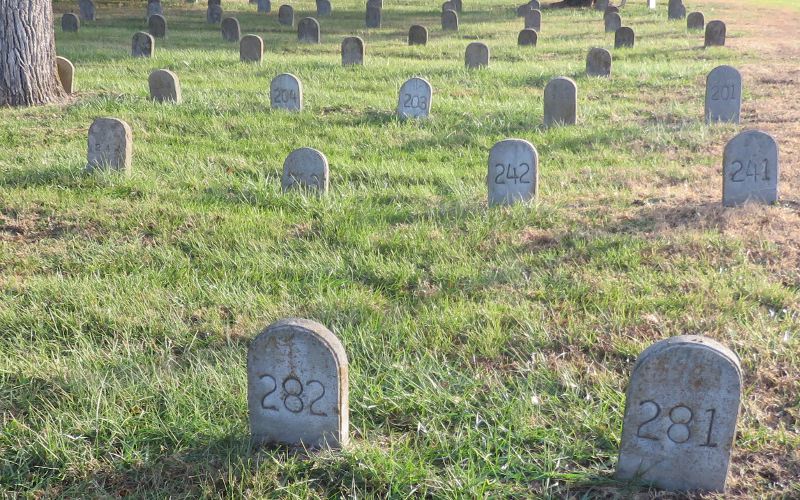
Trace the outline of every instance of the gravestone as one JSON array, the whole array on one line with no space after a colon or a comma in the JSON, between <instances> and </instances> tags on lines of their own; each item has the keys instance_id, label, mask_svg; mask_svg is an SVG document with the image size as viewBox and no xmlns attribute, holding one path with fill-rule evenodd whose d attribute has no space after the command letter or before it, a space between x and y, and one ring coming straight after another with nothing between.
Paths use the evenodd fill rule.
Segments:
<instances>
[{"instance_id":1,"label":"gravestone","mask_svg":"<svg viewBox=\"0 0 800 500\"><path fill-rule=\"evenodd\" d=\"M656 0L648 0L648 8L651 9L656 9Z\"/></svg>"},{"instance_id":2,"label":"gravestone","mask_svg":"<svg viewBox=\"0 0 800 500\"><path fill-rule=\"evenodd\" d=\"M485 43L479 42L472 42L467 47L465 53L465 64L468 69L475 69L489 66L490 56L489 48Z\"/></svg>"},{"instance_id":3,"label":"gravestone","mask_svg":"<svg viewBox=\"0 0 800 500\"><path fill-rule=\"evenodd\" d=\"M383 1L381 0L367 0L366 7L375 7L379 9L382 9L383 5Z\"/></svg>"},{"instance_id":4,"label":"gravestone","mask_svg":"<svg viewBox=\"0 0 800 500\"><path fill-rule=\"evenodd\" d=\"M536 46L538 41L538 33L533 29L526 29L521 30L518 36L518 46Z\"/></svg>"},{"instance_id":5,"label":"gravestone","mask_svg":"<svg viewBox=\"0 0 800 500\"><path fill-rule=\"evenodd\" d=\"M445 2L442 5L441 11L443 12L447 10L451 10L455 11L455 6L453 2L449 0Z\"/></svg>"},{"instance_id":6,"label":"gravestone","mask_svg":"<svg viewBox=\"0 0 800 500\"><path fill-rule=\"evenodd\" d=\"M88 163L86 167L88 171L109 169L126 172L130 172L132 152L132 132L130 126L124 121L114 118L96 118L89 129L88 138Z\"/></svg>"},{"instance_id":7,"label":"gravestone","mask_svg":"<svg viewBox=\"0 0 800 500\"><path fill-rule=\"evenodd\" d=\"M207 2L207 6L213 6L211 5L221 6L221 0L208 0Z\"/></svg>"},{"instance_id":8,"label":"gravestone","mask_svg":"<svg viewBox=\"0 0 800 500\"><path fill-rule=\"evenodd\" d=\"M526 14L524 21L524 27L527 29L533 29L537 31L537 33L541 31L541 11L537 9L533 9Z\"/></svg>"},{"instance_id":9,"label":"gravestone","mask_svg":"<svg viewBox=\"0 0 800 500\"><path fill-rule=\"evenodd\" d=\"M155 49L155 40L151 34L143 32L136 32L132 38L132 46L131 53L132 57L152 57Z\"/></svg>"},{"instance_id":10,"label":"gravestone","mask_svg":"<svg viewBox=\"0 0 800 500\"><path fill-rule=\"evenodd\" d=\"M604 14L605 33L615 33L622 25L621 16L617 13L611 13Z\"/></svg>"},{"instance_id":11,"label":"gravestone","mask_svg":"<svg viewBox=\"0 0 800 500\"><path fill-rule=\"evenodd\" d=\"M544 123L545 127L549 127L561 125L575 125L577 121L577 85L572 79L565 77L558 77L549 81L544 90Z\"/></svg>"},{"instance_id":12,"label":"gravestone","mask_svg":"<svg viewBox=\"0 0 800 500\"><path fill-rule=\"evenodd\" d=\"M267 13L271 12L271 1L269 0L257 0L257 12Z\"/></svg>"},{"instance_id":13,"label":"gravestone","mask_svg":"<svg viewBox=\"0 0 800 500\"><path fill-rule=\"evenodd\" d=\"M73 94L74 70L74 66L68 59L58 56L56 58L56 67L58 76L63 88L67 94Z\"/></svg>"},{"instance_id":14,"label":"gravestone","mask_svg":"<svg viewBox=\"0 0 800 500\"><path fill-rule=\"evenodd\" d=\"M705 23L704 14L701 12L693 12L687 15L687 29L692 30L701 30L705 28Z\"/></svg>"},{"instance_id":15,"label":"gravestone","mask_svg":"<svg viewBox=\"0 0 800 500\"><path fill-rule=\"evenodd\" d=\"M363 65L365 51L364 42L360 37L353 36L344 38L341 45L342 66L355 65Z\"/></svg>"},{"instance_id":16,"label":"gravestone","mask_svg":"<svg viewBox=\"0 0 800 500\"><path fill-rule=\"evenodd\" d=\"M408 45L426 45L428 40L428 32L427 28L421 25L412 25L409 30L408 41Z\"/></svg>"},{"instance_id":17,"label":"gravestone","mask_svg":"<svg viewBox=\"0 0 800 500\"><path fill-rule=\"evenodd\" d=\"M612 58L611 54L608 50L601 48L592 48L588 53L586 65L586 72L587 76L593 76L606 77L610 76L611 72Z\"/></svg>"},{"instance_id":18,"label":"gravestone","mask_svg":"<svg viewBox=\"0 0 800 500\"><path fill-rule=\"evenodd\" d=\"M321 194L328 192L329 176L328 161L324 154L313 148L304 147L294 151L285 159L281 185L284 192L295 189L311 190Z\"/></svg>"},{"instance_id":19,"label":"gravestone","mask_svg":"<svg viewBox=\"0 0 800 500\"><path fill-rule=\"evenodd\" d=\"M608 8L609 2L609 0L596 0L594 6L595 10L601 11L606 12L604 11Z\"/></svg>"},{"instance_id":20,"label":"gravestone","mask_svg":"<svg viewBox=\"0 0 800 500\"><path fill-rule=\"evenodd\" d=\"M294 10L292 6L288 5L280 5L278 12L278 20L281 25L292 26L294 25Z\"/></svg>"},{"instance_id":21,"label":"gravestone","mask_svg":"<svg viewBox=\"0 0 800 500\"><path fill-rule=\"evenodd\" d=\"M495 144L489 153L487 182L488 186L488 200L489 206L502 205L509 205L522 202L527 202L535 198L537 193L538 175L538 153L532 144L526 140L516 139L505 139Z\"/></svg>"},{"instance_id":22,"label":"gravestone","mask_svg":"<svg viewBox=\"0 0 800 500\"><path fill-rule=\"evenodd\" d=\"M748 130L740 133L728 142L723 152L723 206L730 206L740 205L748 201L770 204L777 202L779 197L778 187L780 171L778 145L774 138L767 133L757 130Z\"/></svg>"},{"instance_id":23,"label":"gravestone","mask_svg":"<svg viewBox=\"0 0 800 500\"><path fill-rule=\"evenodd\" d=\"M71 13L67 13L62 16L61 23L62 31L67 32L77 32L80 27L80 21L77 15Z\"/></svg>"},{"instance_id":24,"label":"gravestone","mask_svg":"<svg viewBox=\"0 0 800 500\"><path fill-rule=\"evenodd\" d=\"M641 353L634 367L627 392L622 436L616 478L623 480L637 480L671 491L699 490L704 491L723 491L728 469L740 404L742 376L738 357L723 345L707 337L687 335L669 338L656 343Z\"/></svg>"},{"instance_id":25,"label":"gravestone","mask_svg":"<svg viewBox=\"0 0 800 500\"><path fill-rule=\"evenodd\" d=\"M159 69L151 73L148 80L151 99L157 102L172 102L178 104L182 102L182 97L180 83L177 75L171 71L164 69Z\"/></svg>"},{"instance_id":26,"label":"gravestone","mask_svg":"<svg viewBox=\"0 0 800 500\"><path fill-rule=\"evenodd\" d=\"M240 24L238 19L232 17L228 17L223 19L221 23L221 33L223 40L230 42L239 42L241 35L240 28Z\"/></svg>"},{"instance_id":27,"label":"gravestone","mask_svg":"<svg viewBox=\"0 0 800 500\"><path fill-rule=\"evenodd\" d=\"M303 107L303 96L302 85L299 79L291 74L285 73L277 76L271 81L270 88L270 100L272 109L279 109L291 111L301 111Z\"/></svg>"},{"instance_id":28,"label":"gravestone","mask_svg":"<svg viewBox=\"0 0 800 500\"><path fill-rule=\"evenodd\" d=\"M673 20L678 20L683 19L686 15L686 9L683 4L682 0L669 0L668 9L668 19Z\"/></svg>"},{"instance_id":29,"label":"gravestone","mask_svg":"<svg viewBox=\"0 0 800 500\"><path fill-rule=\"evenodd\" d=\"M451 0L452 4L453 4L453 8L457 13L461 13L463 10L463 4L462 0Z\"/></svg>"},{"instance_id":30,"label":"gravestone","mask_svg":"<svg viewBox=\"0 0 800 500\"><path fill-rule=\"evenodd\" d=\"M160 2L148 2L146 13L147 20L154 15L163 15L163 10L162 6Z\"/></svg>"},{"instance_id":31,"label":"gravestone","mask_svg":"<svg viewBox=\"0 0 800 500\"><path fill-rule=\"evenodd\" d=\"M253 444L281 443L312 448L339 448L347 445L349 436L348 377L348 360L343 346L333 333L319 323L305 319L289 318L272 323L252 341L248 349L247 361L249 422Z\"/></svg>"},{"instance_id":32,"label":"gravestone","mask_svg":"<svg viewBox=\"0 0 800 500\"><path fill-rule=\"evenodd\" d=\"M613 13L618 13L620 12L618 7L616 6L610 5L605 9L604 14Z\"/></svg>"},{"instance_id":33,"label":"gravestone","mask_svg":"<svg viewBox=\"0 0 800 500\"><path fill-rule=\"evenodd\" d=\"M707 124L719 122L739 123L742 99L742 77L738 70L730 66L723 65L713 69L707 76L706 85L705 108L705 120Z\"/></svg>"},{"instance_id":34,"label":"gravestone","mask_svg":"<svg viewBox=\"0 0 800 500\"><path fill-rule=\"evenodd\" d=\"M86 21L94 21L96 18L96 11L95 6L92 0L79 0L79 9L80 19Z\"/></svg>"},{"instance_id":35,"label":"gravestone","mask_svg":"<svg viewBox=\"0 0 800 500\"><path fill-rule=\"evenodd\" d=\"M381 8L372 5L368 5L366 9L365 23L367 28L381 28Z\"/></svg>"},{"instance_id":36,"label":"gravestone","mask_svg":"<svg viewBox=\"0 0 800 500\"><path fill-rule=\"evenodd\" d=\"M240 62L246 62L261 63L263 57L264 47L263 39L259 36L253 34L249 34L242 37L240 41Z\"/></svg>"},{"instance_id":37,"label":"gravestone","mask_svg":"<svg viewBox=\"0 0 800 500\"><path fill-rule=\"evenodd\" d=\"M207 9L207 23L212 24L217 24L221 22L223 13L222 7L219 5L209 5Z\"/></svg>"},{"instance_id":38,"label":"gravestone","mask_svg":"<svg viewBox=\"0 0 800 500\"><path fill-rule=\"evenodd\" d=\"M516 12L517 17L524 17L532 10L533 10L530 4L524 4L517 7Z\"/></svg>"},{"instance_id":39,"label":"gravestone","mask_svg":"<svg viewBox=\"0 0 800 500\"><path fill-rule=\"evenodd\" d=\"M164 38L166 35L167 27L167 23L165 18L161 15L156 14L148 17L148 30L151 35L155 38Z\"/></svg>"},{"instance_id":40,"label":"gravestone","mask_svg":"<svg viewBox=\"0 0 800 500\"><path fill-rule=\"evenodd\" d=\"M628 27L620 27L615 33L615 48L630 48L634 47L635 43L635 34L632 28Z\"/></svg>"},{"instance_id":41,"label":"gravestone","mask_svg":"<svg viewBox=\"0 0 800 500\"><path fill-rule=\"evenodd\" d=\"M726 26L724 22L717 20L713 20L708 23L705 30L705 40L704 47L720 46L724 46L726 37Z\"/></svg>"},{"instance_id":42,"label":"gravestone","mask_svg":"<svg viewBox=\"0 0 800 500\"><path fill-rule=\"evenodd\" d=\"M441 24L442 30L447 31L458 31L458 25L459 25L457 13L453 10L448 10L441 13Z\"/></svg>"},{"instance_id":43,"label":"gravestone","mask_svg":"<svg viewBox=\"0 0 800 500\"><path fill-rule=\"evenodd\" d=\"M320 26L317 20L307 16L299 21L297 27L297 34L299 42L316 44L320 43Z\"/></svg>"},{"instance_id":44,"label":"gravestone","mask_svg":"<svg viewBox=\"0 0 800 500\"><path fill-rule=\"evenodd\" d=\"M316 11L318 17L326 17L331 16L332 12L332 5L330 0L316 0Z\"/></svg>"},{"instance_id":45,"label":"gravestone","mask_svg":"<svg viewBox=\"0 0 800 500\"><path fill-rule=\"evenodd\" d=\"M428 81L419 77L413 77L406 81L400 88L399 95L397 113L400 119L417 118L429 118L432 102L432 87Z\"/></svg>"}]
</instances>

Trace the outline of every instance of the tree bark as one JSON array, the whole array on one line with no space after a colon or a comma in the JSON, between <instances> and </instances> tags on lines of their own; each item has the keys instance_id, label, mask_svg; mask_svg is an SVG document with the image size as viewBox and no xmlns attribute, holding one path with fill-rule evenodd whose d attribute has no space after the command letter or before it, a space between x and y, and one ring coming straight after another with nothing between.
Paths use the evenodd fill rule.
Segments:
<instances>
[{"instance_id":1,"label":"tree bark","mask_svg":"<svg viewBox=\"0 0 800 500\"><path fill-rule=\"evenodd\" d=\"M56 55L51 0L0 0L0 105L27 106L57 102L64 99L65 93L58 79L56 68Z\"/></svg>"}]
</instances>

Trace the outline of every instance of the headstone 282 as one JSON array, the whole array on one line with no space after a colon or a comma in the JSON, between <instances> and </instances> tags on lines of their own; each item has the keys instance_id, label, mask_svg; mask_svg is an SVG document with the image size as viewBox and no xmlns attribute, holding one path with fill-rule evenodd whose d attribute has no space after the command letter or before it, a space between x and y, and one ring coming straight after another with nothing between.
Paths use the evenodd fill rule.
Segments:
<instances>
[{"instance_id":1,"label":"headstone 282","mask_svg":"<svg viewBox=\"0 0 800 500\"><path fill-rule=\"evenodd\" d=\"M467 45L465 52L465 66L469 69L475 69L489 66L490 58L490 52L489 48L485 43L479 42L473 42Z\"/></svg>"},{"instance_id":2,"label":"headstone 282","mask_svg":"<svg viewBox=\"0 0 800 500\"><path fill-rule=\"evenodd\" d=\"M80 21L77 15L70 13L64 13L61 19L61 25L62 31L67 32L75 32L79 31L80 27Z\"/></svg>"},{"instance_id":3,"label":"headstone 282","mask_svg":"<svg viewBox=\"0 0 800 500\"><path fill-rule=\"evenodd\" d=\"M740 119L742 95L742 77L738 70L730 66L723 65L715 68L708 74L706 81L705 112L705 120L707 124L719 122L739 123Z\"/></svg>"},{"instance_id":4,"label":"headstone 282","mask_svg":"<svg viewBox=\"0 0 800 500\"><path fill-rule=\"evenodd\" d=\"M277 75L271 82L270 87L270 100L272 109L281 109L291 111L301 111L303 107L303 95L302 84L296 76L288 73Z\"/></svg>"},{"instance_id":5,"label":"headstone 282","mask_svg":"<svg viewBox=\"0 0 800 500\"><path fill-rule=\"evenodd\" d=\"M132 44L131 55L134 57L152 57L155 49L155 40L151 34L143 32L136 32L132 38Z\"/></svg>"},{"instance_id":6,"label":"headstone 282","mask_svg":"<svg viewBox=\"0 0 800 500\"><path fill-rule=\"evenodd\" d=\"M283 192L298 189L324 194L328 191L329 179L329 170L328 161L323 153L313 148L304 147L296 150L289 154L284 162L283 173L281 183Z\"/></svg>"},{"instance_id":7,"label":"headstone 282","mask_svg":"<svg viewBox=\"0 0 800 500\"><path fill-rule=\"evenodd\" d=\"M577 86L574 80L567 77L558 77L549 81L544 90L544 123L545 127L550 127L558 125L574 125L577 121Z\"/></svg>"},{"instance_id":8,"label":"headstone 282","mask_svg":"<svg viewBox=\"0 0 800 500\"><path fill-rule=\"evenodd\" d=\"M777 202L779 197L779 178L780 172L778 144L770 134L757 130L748 130L740 133L728 142L723 152L723 206L736 206L750 201L766 204L771 204Z\"/></svg>"},{"instance_id":9,"label":"headstone 282","mask_svg":"<svg viewBox=\"0 0 800 500\"><path fill-rule=\"evenodd\" d=\"M397 112L399 119L418 118L425 118L429 117L432 104L432 86L425 78L413 77L406 81L400 88L399 95Z\"/></svg>"},{"instance_id":10,"label":"headstone 282","mask_svg":"<svg viewBox=\"0 0 800 500\"><path fill-rule=\"evenodd\" d=\"M488 187L488 206L503 205L509 205L522 202L528 202L536 197L538 186L538 154L534 146L529 141L518 139L506 139L496 143L489 152L487 181Z\"/></svg>"},{"instance_id":11,"label":"headstone 282","mask_svg":"<svg viewBox=\"0 0 800 500\"><path fill-rule=\"evenodd\" d=\"M109 169L126 172L130 171L132 152L132 132L130 126L124 121L114 118L96 118L89 129L88 138L88 163L86 167L88 171Z\"/></svg>"},{"instance_id":12,"label":"headstone 282","mask_svg":"<svg viewBox=\"0 0 800 500\"><path fill-rule=\"evenodd\" d=\"M704 47L721 46L725 46L726 36L726 26L724 22L717 20L713 20L706 25L705 32Z\"/></svg>"},{"instance_id":13,"label":"headstone 282","mask_svg":"<svg viewBox=\"0 0 800 500\"><path fill-rule=\"evenodd\" d=\"M363 65L365 50L364 41L360 37L354 36L343 38L341 47L342 66L356 65Z\"/></svg>"}]
</instances>

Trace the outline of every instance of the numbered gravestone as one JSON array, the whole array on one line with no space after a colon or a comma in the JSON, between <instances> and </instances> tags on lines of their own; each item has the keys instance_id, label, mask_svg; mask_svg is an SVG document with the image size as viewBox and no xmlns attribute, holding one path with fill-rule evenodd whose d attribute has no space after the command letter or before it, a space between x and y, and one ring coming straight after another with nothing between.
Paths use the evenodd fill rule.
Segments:
<instances>
[{"instance_id":1,"label":"numbered gravestone","mask_svg":"<svg viewBox=\"0 0 800 500\"><path fill-rule=\"evenodd\" d=\"M461 13L463 10L463 4L462 0L451 0L452 4L453 4L453 8L457 13Z\"/></svg>"},{"instance_id":2,"label":"numbered gravestone","mask_svg":"<svg viewBox=\"0 0 800 500\"><path fill-rule=\"evenodd\" d=\"M219 5L209 5L207 9L207 23L212 24L217 24L221 22L223 13L222 7Z\"/></svg>"},{"instance_id":3,"label":"numbered gravestone","mask_svg":"<svg viewBox=\"0 0 800 500\"><path fill-rule=\"evenodd\" d=\"M281 183L283 192L298 189L313 191L322 195L328 191L329 179L329 168L327 159L324 154L315 149L304 147L294 151L285 159Z\"/></svg>"},{"instance_id":4,"label":"numbered gravestone","mask_svg":"<svg viewBox=\"0 0 800 500\"><path fill-rule=\"evenodd\" d=\"M778 145L772 136L764 132L756 130L748 130L741 133L729 141L724 150L723 159L723 206L730 206L740 205L748 201L771 204L777 202L779 197L778 185L780 172Z\"/></svg>"},{"instance_id":5,"label":"numbered gravestone","mask_svg":"<svg viewBox=\"0 0 800 500\"><path fill-rule=\"evenodd\" d=\"M331 16L332 12L332 6L330 0L316 0L317 16L320 17L326 17Z\"/></svg>"},{"instance_id":6,"label":"numbered gravestone","mask_svg":"<svg viewBox=\"0 0 800 500\"><path fill-rule=\"evenodd\" d=\"M67 94L72 94L73 92L74 70L75 72L74 65L69 60L63 57L57 56L56 59L56 63L57 73L62 86Z\"/></svg>"},{"instance_id":7,"label":"numbered gravestone","mask_svg":"<svg viewBox=\"0 0 800 500\"><path fill-rule=\"evenodd\" d=\"M299 79L291 74L285 73L277 76L272 80L270 87L270 100L272 109L281 109L291 111L301 111L303 107L303 98L302 85Z\"/></svg>"},{"instance_id":8,"label":"numbered gravestone","mask_svg":"<svg viewBox=\"0 0 800 500\"><path fill-rule=\"evenodd\" d=\"M518 36L518 46L536 46L538 41L538 33L533 29L526 29L521 30Z\"/></svg>"},{"instance_id":9,"label":"numbered gravestone","mask_svg":"<svg viewBox=\"0 0 800 500\"><path fill-rule=\"evenodd\" d=\"M447 10L442 12L441 17L441 24L442 30L447 31L458 31L458 27L459 25L457 13L453 10Z\"/></svg>"},{"instance_id":10,"label":"numbered gravestone","mask_svg":"<svg viewBox=\"0 0 800 500\"><path fill-rule=\"evenodd\" d=\"M533 9L525 15L524 24L525 29L533 29L537 31L537 33L541 31L541 11L537 9Z\"/></svg>"},{"instance_id":11,"label":"numbered gravestone","mask_svg":"<svg viewBox=\"0 0 800 500\"><path fill-rule=\"evenodd\" d=\"M280 5L278 13L278 20L281 25L293 26L294 22L294 10L292 6L288 5Z\"/></svg>"},{"instance_id":12,"label":"numbered gravestone","mask_svg":"<svg viewBox=\"0 0 800 500\"><path fill-rule=\"evenodd\" d=\"M596 10L605 12L609 5L609 0L595 0L594 8Z\"/></svg>"},{"instance_id":13,"label":"numbered gravestone","mask_svg":"<svg viewBox=\"0 0 800 500\"><path fill-rule=\"evenodd\" d=\"M313 448L325 447L338 448L347 445L349 436L348 379L348 361L344 348L336 336L321 324L305 319L289 318L271 324L250 343L247 361L249 419L253 444L282 443Z\"/></svg>"},{"instance_id":14,"label":"numbered gravestone","mask_svg":"<svg viewBox=\"0 0 800 500\"><path fill-rule=\"evenodd\" d=\"M363 65L365 51L364 42L360 37L346 37L342 42L341 46L342 66L355 65Z\"/></svg>"},{"instance_id":15,"label":"numbered gravestone","mask_svg":"<svg viewBox=\"0 0 800 500\"><path fill-rule=\"evenodd\" d=\"M114 118L96 118L89 129L88 138L88 160L87 171L108 169L127 172L130 170L132 153L132 132L130 126L124 121Z\"/></svg>"},{"instance_id":16,"label":"numbered gravestone","mask_svg":"<svg viewBox=\"0 0 800 500\"><path fill-rule=\"evenodd\" d=\"M617 13L612 12L605 14L604 19L605 33L615 33L622 25L621 16Z\"/></svg>"},{"instance_id":17,"label":"numbered gravestone","mask_svg":"<svg viewBox=\"0 0 800 500\"><path fill-rule=\"evenodd\" d=\"M409 45L426 45L428 40L428 31L425 26L417 25L412 25L409 30L408 41Z\"/></svg>"},{"instance_id":18,"label":"numbered gravestone","mask_svg":"<svg viewBox=\"0 0 800 500\"><path fill-rule=\"evenodd\" d=\"M304 43L311 43L316 44L320 43L320 26L317 20L311 17L307 17L300 20L298 23L297 29L298 41Z\"/></svg>"},{"instance_id":19,"label":"numbered gravestone","mask_svg":"<svg viewBox=\"0 0 800 500\"><path fill-rule=\"evenodd\" d=\"M163 15L163 10L162 6L160 2L149 2L147 6L146 15L147 19L154 15Z\"/></svg>"},{"instance_id":20,"label":"numbered gravestone","mask_svg":"<svg viewBox=\"0 0 800 500\"><path fill-rule=\"evenodd\" d=\"M67 13L62 16L61 23L62 31L67 32L77 32L80 28L80 21L77 15L71 13Z\"/></svg>"},{"instance_id":21,"label":"numbered gravestone","mask_svg":"<svg viewBox=\"0 0 800 500\"><path fill-rule=\"evenodd\" d=\"M241 38L240 43L240 62L248 62L259 63L262 61L264 49L264 43L262 37L252 34L248 34Z\"/></svg>"},{"instance_id":22,"label":"numbered gravestone","mask_svg":"<svg viewBox=\"0 0 800 500\"><path fill-rule=\"evenodd\" d=\"M701 30L705 28L705 20L703 12L693 12L687 15L687 29L692 30Z\"/></svg>"},{"instance_id":23,"label":"numbered gravestone","mask_svg":"<svg viewBox=\"0 0 800 500\"><path fill-rule=\"evenodd\" d=\"M155 40L151 34L143 32L136 32L132 39L132 44L131 55L134 57L152 57L155 47Z\"/></svg>"},{"instance_id":24,"label":"numbered gravestone","mask_svg":"<svg viewBox=\"0 0 800 500\"><path fill-rule=\"evenodd\" d=\"M397 112L400 119L415 118L425 118L429 117L432 103L432 86L426 79L415 77L406 81L400 88Z\"/></svg>"},{"instance_id":25,"label":"numbered gravestone","mask_svg":"<svg viewBox=\"0 0 800 500\"><path fill-rule=\"evenodd\" d=\"M632 28L628 27L620 27L615 33L615 48L630 48L634 47L635 43L635 34Z\"/></svg>"},{"instance_id":26,"label":"numbered gravestone","mask_svg":"<svg viewBox=\"0 0 800 500\"><path fill-rule=\"evenodd\" d=\"M223 40L230 42L239 42L241 36L240 29L240 24L238 19L232 17L228 17L223 19L221 23L221 33Z\"/></svg>"},{"instance_id":27,"label":"numbered gravestone","mask_svg":"<svg viewBox=\"0 0 800 500\"><path fill-rule=\"evenodd\" d=\"M577 85L572 79L565 77L558 77L549 81L544 91L544 126L549 127L560 125L574 125L577 121Z\"/></svg>"},{"instance_id":28,"label":"numbered gravestone","mask_svg":"<svg viewBox=\"0 0 800 500\"><path fill-rule=\"evenodd\" d=\"M472 42L467 47L465 53L465 66L469 69L475 69L489 66L490 56L489 46L481 42Z\"/></svg>"},{"instance_id":29,"label":"numbered gravestone","mask_svg":"<svg viewBox=\"0 0 800 500\"><path fill-rule=\"evenodd\" d=\"M501 205L508 205L533 200L537 194L538 174L538 153L530 142L519 139L505 139L495 144L492 148L489 155L487 180L488 184L488 202L490 206Z\"/></svg>"},{"instance_id":30,"label":"numbered gravestone","mask_svg":"<svg viewBox=\"0 0 800 500\"><path fill-rule=\"evenodd\" d=\"M269 0L257 0L257 12L266 13L272 12L271 11L271 1Z\"/></svg>"},{"instance_id":31,"label":"numbered gravestone","mask_svg":"<svg viewBox=\"0 0 800 500\"><path fill-rule=\"evenodd\" d=\"M381 28L381 8L371 5L367 5L366 12L365 22L367 28Z\"/></svg>"},{"instance_id":32,"label":"numbered gravestone","mask_svg":"<svg viewBox=\"0 0 800 500\"><path fill-rule=\"evenodd\" d=\"M663 489L674 491L694 490L709 491L720 491L724 490L740 405L742 378L738 357L731 351L714 340L699 336L678 336L658 342L645 350L635 364L628 389L617 473L618 479L642 481Z\"/></svg>"},{"instance_id":33,"label":"numbered gravestone","mask_svg":"<svg viewBox=\"0 0 800 500\"><path fill-rule=\"evenodd\" d=\"M738 70L730 66L724 65L712 70L706 78L705 115L706 123L722 122L739 123L740 119L742 96L742 77Z\"/></svg>"},{"instance_id":34,"label":"numbered gravestone","mask_svg":"<svg viewBox=\"0 0 800 500\"><path fill-rule=\"evenodd\" d=\"M165 18L161 15L156 14L148 17L148 30L151 35L155 38L163 38L166 36L167 26L167 22Z\"/></svg>"},{"instance_id":35,"label":"numbered gravestone","mask_svg":"<svg viewBox=\"0 0 800 500\"><path fill-rule=\"evenodd\" d=\"M673 20L678 20L683 19L686 15L686 9L683 4L682 0L669 0L668 9L668 19Z\"/></svg>"},{"instance_id":36,"label":"numbered gravestone","mask_svg":"<svg viewBox=\"0 0 800 500\"><path fill-rule=\"evenodd\" d=\"M612 58L611 54L608 50L601 48L592 48L589 52L587 57L586 70L587 77L588 76L608 77L611 73Z\"/></svg>"},{"instance_id":37,"label":"numbered gravestone","mask_svg":"<svg viewBox=\"0 0 800 500\"><path fill-rule=\"evenodd\" d=\"M150 75L148 80L151 99L157 102L167 102L180 103L182 99L181 89L178 77L175 73L166 69L154 70Z\"/></svg>"},{"instance_id":38,"label":"numbered gravestone","mask_svg":"<svg viewBox=\"0 0 800 500\"><path fill-rule=\"evenodd\" d=\"M726 38L726 26L724 22L717 20L713 20L708 23L705 30L705 40L704 47L719 46L724 46Z\"/></svg>"},{"instance_id":39,"label":"numbered gravestone","mask_svg":"<svg viewBox=\"0 0 800 500\"><path fill-rule=\"evenodd\" d=\"M94 21L96 17L96 11L95 6L92 0L79 0L79 12L81 20L88 21Z\"/></svg>"}]
</instances>

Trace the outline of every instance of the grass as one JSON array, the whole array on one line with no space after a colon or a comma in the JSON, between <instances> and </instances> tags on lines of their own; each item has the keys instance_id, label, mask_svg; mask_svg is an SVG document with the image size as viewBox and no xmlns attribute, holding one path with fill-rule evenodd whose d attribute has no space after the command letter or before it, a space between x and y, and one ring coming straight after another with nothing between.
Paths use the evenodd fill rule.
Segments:
<instances>
[{"instance_id":1,"label":"grass","mask_svg":"<svg viewBox=\"0 0 800 500\"><path fill-rule=\"evenodd\" d=\"M732 496L798 496L799 273L781 245L747 229L794 211L792 197L778 207L721 209L719 173L722 146L743 126L703 126L703 81L710 68L755 61L755 54L724 49L702 50L702 36L635 2L624 10L624 21L637 31L637 48L615 51L612 79L583 77L585 53L593 46L614 47L594 11L547 11L537 49L515 46L522 21L499 0L465 5L459 33L441 33L437 7L408 0L387 3L382 29L365 31L362 1L334 2L334 17L322 19L322 45L298 45L293 30L278 25L275 15L256 15L255 6L225 1L246 32L265 37L265 62L259 66L238 63L238 45L223 42L217 27L205 25L203 4L165 3L169 31L151 59L130 59L130 36L145 27L143 6L106 6L76 34L57 32L58 52L76 65L76 99L67 106L0 110L0 267L0 489L9 497L325 497L626 496L647 488L613 482L627 379L638 352L659 339L686 333L709 335L741 355L746 386L729 485ZM338 453L248 448L245 363L247 343L264 326L286 315L312 318L330 327L345 345L350 361L351 447ZM485 179L487 150L506 136L531 140L540 154L540 196L530 207L487 209ZM85 175L87 126L99 115L125 119L134 129L133 175ZM283 158L302 145L323 150L331 165L331 193L319 198L280 194ZM542 129L542 92L550 77L572 76L579 83L579 126ZM432 120L400 123L393 115L400 84L413 75L425 76L434 86ZM298 114L269 111L269 81L282 71L296 74L304 84L305 110ZM185 102L178 107L148 101L146 76L156 68L169 68L180 76ZM368 49L365 67L341 68L338 44L347 35L363 36ZM465 71L463 49L475 38L492 48L491 68ZM427 24L432 37L426 47L407 47L406 30L413 23ZM312 11L313 1L295 2L296 20ZM59 14L73 5L56 3Z\"/></svg>"}]
</instances>

